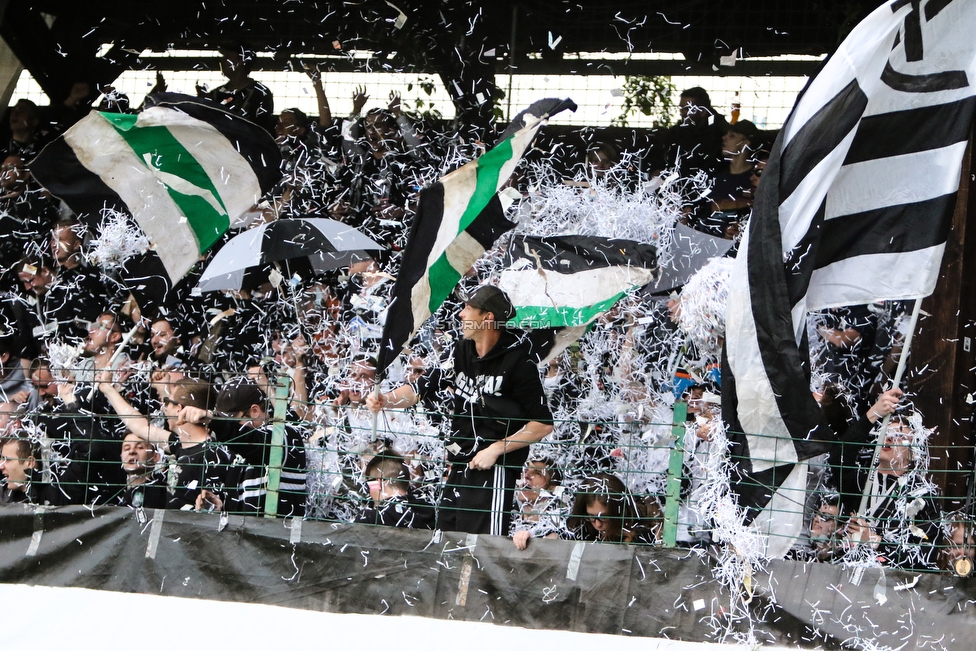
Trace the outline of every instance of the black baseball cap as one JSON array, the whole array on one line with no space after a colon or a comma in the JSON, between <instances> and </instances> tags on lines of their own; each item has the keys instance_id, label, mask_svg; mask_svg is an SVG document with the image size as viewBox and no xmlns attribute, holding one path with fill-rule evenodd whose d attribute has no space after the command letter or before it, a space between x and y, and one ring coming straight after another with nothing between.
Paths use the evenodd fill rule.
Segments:
<instances>
[{"instance_id":1,"label":"black baseball cap","mask_svg":"<svg viewBox=\"0 0 976 651\"><path fill-rule=\"evenodd\" d=\"M267 404L267 397L256 384L248 380L234 379L223 386L216 399L215 410L218 415L230 415L242 411L246 412L252 405L257 404L263 407Z\"/></svg>"},{"instance_id":2,"label":"black baseball cap","mask_svg":"<svg viewBox=\"0 0 976 651\"><path fill-rule=\"evenodd\" d=\"M740 134L748 138L750 142L754 143L759 141L761 135L757 126L752 122L748 120L741 120L733 124L732 124L727 127L727 131Z\"/></svg>"},{"instance_id":3,"label":"black baseball cap","mask_svg":"<svg viewBox=\"0 0 976 651\"><path fill-rule=\"evenodd\" d=\"M492 313L497 322L507 322L515 316L515 309L506 293L494 285L484 285L461 297L465 304Z\"/></svg>"}]
</instances>

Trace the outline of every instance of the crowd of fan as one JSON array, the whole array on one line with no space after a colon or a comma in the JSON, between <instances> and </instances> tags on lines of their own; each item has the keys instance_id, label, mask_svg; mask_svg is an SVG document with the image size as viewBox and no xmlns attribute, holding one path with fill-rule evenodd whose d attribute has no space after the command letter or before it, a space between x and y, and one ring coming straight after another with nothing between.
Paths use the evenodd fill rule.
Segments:
<instances>
[{"instance_id":1,"label":"crowd of fan","mask_svg":"<svg viewBox=\"0 0 976 651\"><path fill-rule=\"evenodd\" d=\"M317 215L353 225L386 247L383 254L320 276L301 266L267 273L239 292L194 292L205 259L147 316L113 269L99 268L87 254L95 233L32 181L28 164L44 145L84 115L93 93L86 83L78 84L64 105L42 109L23 99L7 112L10 134L0 176L0 363L3 501L42 504L115 504L133 507L260 513L267 510L273 449L283 449L274 508L279 515L432 529L445 470L443 432L449 421L436 401L406 411L384 410L375 429L364 403L374 384L376 347L418 190L484 148L459 126L435 130L409 119L393 94L388 107L359 115L369 97L362 88L355 93L353 116L334 121L317 70L308 69L321 109L317 123L295 108L274 115L272 92L248 76L253 52L225 51L226 86L197 92L273 131L282 153L282 181L255 209L259 222ZM607 314L580 342L542 370L556 433L532 448L515 501L512 534L519 550L540 536L655 544L662 538L661 498L671 445L672 402L683 397L690 406L678 541L690 545L710 543L710 522L695 509L703 491L723 489L703 475L701 458L724 454L715 359L695 348L675 324L682 303L636 296ZM833 310L811 317L810 336L822 404L841 436L811 478L808 533L795 550L798 557L834 561L865 547L892 564L924 568L972 555L972 538L962 515L940 516L925 469L923 429L917 419L895 417L880 456L878 494L860 510L873 423L899 410L901 391L880 391L904 329L904 305L886 304ZM770 137L745 120L728 125L699 87L681 95L681 124L661 134L661 160L636 169L606 142L588 146L582 184L601 183L611 169L622 186L645 183L663 168L691 180L681 208L682 221L703 232L735 240L745 223L765 162ZM449 301L383 380L388 385L422 382L432 371L448 372L458 301ZM128 110L126 99L110 89L101 110ZM472 287L486 280L474 270L461 283ZM274 400L282 377L288 377L286 399Z\"/></svg>"}]
</instances>

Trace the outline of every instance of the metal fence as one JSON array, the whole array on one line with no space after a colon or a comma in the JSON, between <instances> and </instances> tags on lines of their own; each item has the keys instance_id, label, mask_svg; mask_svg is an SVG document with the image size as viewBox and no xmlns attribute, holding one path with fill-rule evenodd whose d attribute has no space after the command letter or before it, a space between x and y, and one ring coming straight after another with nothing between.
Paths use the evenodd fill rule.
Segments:
<instances>
[{"instance_id":1,"label":"metal fence","mask_svg":"<svg viewBox=\"0 0 976 651\"><path fill-rule=\"evenodd\" d=\"M729 542L728 517L720 511L730 503L727 471L738 482L737 434L719 430L699 437L704 419L688 420L688 402L674 402L672 423L624 416L609 422L556 421L554 434L531 448L527 463L512 470L523 472L514 503L512 532L522 528L540 536L578 537L593 533L594 514L580 511L576 497L592 477L612 475L622 480L621 496L634 507L634 513L603 511L602 520L620 519L621 528L639 526L645 535L624 542L690 547ZM282 376L270 396L266 440L248 445L268 447L257 455L266 461L257 474L259 492L266 492L257 510L251 505L242 512L269 517L289 514L281 505L305 501L304 518L342 522L372 522L361 517L366 510L382 508L387 496L371 495L371 482L404 486L415 504L434 512L441 499L448 467L443 439L450 426L449 414L413 410L381 412L374 431L370 414L362 407L339 407L323 401L309 406L312 417L295 418L289 378ZM802 520L802 533L791 555L804 559L839 562L876 562L922 570L953 569L965 575L973 556L971 504L960 507L941 498L934 477L926 472L928 457L949 454L953 449L927 446L924 440L881 441L889 455L901 446L908 456L908 472L887 474L866 502L871 506L890 499L890 507L856 519L843 505L856 503L861 495L824 492L824 474L865 473L859 464L845 465L857 455L844 454L838 467L825 457L813 460L806 485L772 508L786 518L765 531L773 538L787 535L787 511ZM128 418L160 420L160 413L136 416L96 415L84 411L71 414L25 414L13 434L32 433L42 441L50 480L54 482L67 463L84 464L85 474L72 476L83 484L96 484L103 470L119 468L119 456ZM178 464L163 456L154 469L167 475L167 490L209 488L225 495L224 510L234 511L233 493L249 489L240 485L206 486L180 479ZM307 471L307 494L289 489L289 431L300 433ZM97 486L100 503L125 501L126 485ZM403 463L401 474L375 473L371 459L391 458ZM88 458L70 460L70 444L88 436ZM222 432L219 423L238 423L242 415L212 416L211 429ZM240 455L233 441L218 433L212 445L224 444ZM70 423L72 435L55 434L59 423ZM196 504L197 510L214 510L214 504ZM972 474L962 467L946 474ZM861 452L874 450L871 445L856 445ZM756 489L745 481L740 490Z\"/></svg>"}]
</instances>

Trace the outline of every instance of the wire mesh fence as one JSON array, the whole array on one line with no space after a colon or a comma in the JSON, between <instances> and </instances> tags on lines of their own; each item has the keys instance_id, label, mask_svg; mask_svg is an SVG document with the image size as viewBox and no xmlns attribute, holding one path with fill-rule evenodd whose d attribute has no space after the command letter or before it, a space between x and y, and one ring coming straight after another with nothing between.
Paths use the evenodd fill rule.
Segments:
<instances>
[{"instance_id":1,"label":"wire mesh fence","mask_svg":"<svg viewBox=\"0 0 976 651\"><path fill-rule=\"evenodd\" d=\"M500 457L492 471L512 478L507 483L475 482L473 489L485 498L454 499L472 458L451 450L451 414L419 409L382 411L375 420L366 407L329 398L305 405L290 395L288 378L266 387L253 406L200 402L197 394L207 383L183 379L171 385L156 379L154 392L128 382L113 390L107 382L72 387L85 406L5 412L2 456L6 502L115 504L137 509L170 508L432 529L442 527L445 511L457 511L462 521L483 516L498 519L517 544L545 537L700 548L729 542L725 513L737 492L769 490L773 484L738 474L749 467L741 454L743 436L701 416L695 403L675 402L672 423L626 417L601 422L555 421L553 434L542 441ZM877 473L865 466L874 449L873 436L840 443L810 462L801 487L757 514L753 525L771 537L799 535L789 555L795 559L828 562L874 562L919 570L954 570L972 562L974 546L971 515L942 499L926 459L950 452L912 436L911 423L895 423L877 444L882 446ZM971 474L961 467L946 474Z\"/></svg>"}]
</instances>

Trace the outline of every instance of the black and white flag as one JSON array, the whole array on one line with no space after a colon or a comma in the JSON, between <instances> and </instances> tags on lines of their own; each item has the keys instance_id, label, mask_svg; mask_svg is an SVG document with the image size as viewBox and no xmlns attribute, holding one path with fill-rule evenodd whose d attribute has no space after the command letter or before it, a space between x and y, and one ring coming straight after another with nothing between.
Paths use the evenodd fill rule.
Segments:
<instances>
[{"instance_id":1,"label":"black and white flag","mask_svg":"<svg viewBox=\"0 0 976 651\"><path fill-rule=\"evenodd\" d=\"M733 431L744 432L741 499L760 530L782 534L769 537L767 556L782 557L800 531L807 459L825 450L822 441L831 437L810 390L808 357L802 336L808 311L885 300L912 299L929 295L934 290L959 185L962 157L972 125L976 74L976 3L966 0L898 0L884 4L856 27L802 94L776 141L757 193L753 214L733 272L727 316L726 362L723 366L723 411Z\"/></svg>"},{"instance_id":2,"label":"black and white flag","mask_svg":"<svg viewBox=\"0 0 976 651\"><path fill-rule=\"evenodd\" d=\"M495 146L480 157L446 175L420 192L418 212L413 222L395 285L377 359L377 374L381 375L428 318L440 307L466 272L493 244L501 234L515 227L504 214L512 199L503 200L501 192L541 127L553 116L566 109L576 111L576 105L569 99L543 99L516 115Z\"/></svg>"},{"instance_id":3,"label":"black and white flag","mask_svg":"<svg viewBox=\"0 0 976 651\"><path fill-rule=\"evenodd\" d=\"M507 293L516 311L515 317L509 322L510 326L534 331L533 342L539 347L533 352L543 361L548 361L582 336L595 321L628 293L651 283L660 274L656 248L652 245L626 240L576 235L542 237L519 234L512 238L506 254L506 267L500 274L499 287Z\"/></svg>"}]
</instances>

